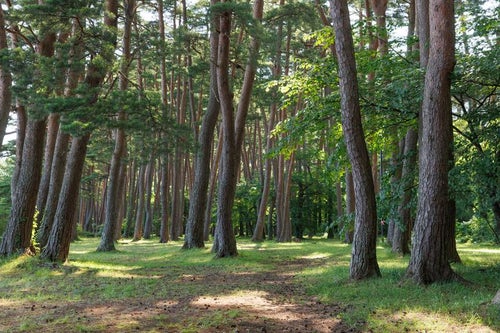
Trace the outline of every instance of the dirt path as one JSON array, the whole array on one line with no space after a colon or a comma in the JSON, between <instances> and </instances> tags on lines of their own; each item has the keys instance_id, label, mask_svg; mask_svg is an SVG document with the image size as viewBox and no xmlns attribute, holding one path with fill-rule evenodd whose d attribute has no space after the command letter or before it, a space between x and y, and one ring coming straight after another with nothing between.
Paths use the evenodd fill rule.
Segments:
<instances>
[{"instance_id":1,"label":"dirt path","mask_svg":"<svg viewBox=\"0 0 500 333\"><path fill-rule=\"evenodd\" d=\"M301 286L297 284L293 274L303 268L321 264L317 262L313 263L309 260L280 263L279 269L255 273L219 273L214 271L184 274L172 281L171 276L164 276L164 285L170 293L168 297L157 297L150 295L142 299L137 298L104 303L98 300L87 299L79 302L60 304L55 300L41 304L34 303L12 304L0 317L13 322L0 323L0 331L6 327L8 332L207 332L355 332L337 318L345 309L338 305L323 304L305 293ZM31 323L23 326L20 320Z\"/></svg>"}]
</instances>

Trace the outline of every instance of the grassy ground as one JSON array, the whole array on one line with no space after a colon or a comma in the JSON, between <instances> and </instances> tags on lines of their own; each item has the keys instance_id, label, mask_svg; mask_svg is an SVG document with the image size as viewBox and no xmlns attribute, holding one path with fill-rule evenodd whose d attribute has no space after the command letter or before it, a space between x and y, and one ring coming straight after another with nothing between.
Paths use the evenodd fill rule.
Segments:
<instances>
[{"instance_id":1,"label":"grassy ground","mask_svg":"<svg viewBox=\"0 0 500 333\"><path fill-rule=\"evenodd\" d=\"M238 243L240 255L236 258L214 260L209 248L202 250L180 251L181 243L158 244L157 240L134 242L122 241L114 253L95 253L98 240L88 238L72 244L69 261L63 265L41 262L38 258L26 257L0 259L0 332L222 332L278 332L287 331L314 332L343 331L402 332L500 332L500 305L491 305L491 300L500 286L500 248L474 245L460 245L459 252L465 264L453 266L455 270L474 284L466 286L456 283L419 287L407 282L401 282L408 260L394 255L381 244L377 251L383 278L354 283L348 280L350 249L349 245L323 240L310 240L299 243L281 244L270 242L254 244L242 239Z\"/></svg>"}]
</instances>

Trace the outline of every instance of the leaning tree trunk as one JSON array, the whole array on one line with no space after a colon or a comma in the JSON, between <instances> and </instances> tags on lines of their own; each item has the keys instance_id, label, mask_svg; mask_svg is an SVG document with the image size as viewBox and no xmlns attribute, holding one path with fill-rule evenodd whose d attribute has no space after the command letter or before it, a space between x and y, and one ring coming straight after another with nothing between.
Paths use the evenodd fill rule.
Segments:
<instances>
[{"instance_id":1,"label":"leaning tree trunk","mask_svg":"<svg viewBox=\"0 0 500 333\"><path fill-rule=\"evenodd\" d=\"M376 256L377 219L374 187L370 163L362 126L359 101L357 77L353 43L348 8L346 0L330 0L332 18L335 31L335 43L338 61L339 81L341 101L342 125L347 148L352 168L356 200L355 215L355 228L350 269L350 279L357 280L375 276L381 276Z\"/></svg>"},{"instance_id":2,"label":"leaning tree trunk","mask_svg":"<svg viewBox=\"0 0 500 333\"><path fill-rule=\"evenodd\" d=\"M90 138L90 133L81 137L73 138L69 154L60 195L52 229L46 246L41 253L41 257L53 261L59 261L64 262L68 256L72 233L76 209L78 202L78 196L80 181L83 169L88 142Z\"/></svg>"},{"instance_id":3,"label":"leaning tree trunk","mask_svg":"<svg viewBox=\"0 0 500 333\"><path fill-rule=\"evenodd\" d=\"M56 213L60 190L62 186L66 162L67 156L67 150L69 143L70 135L59 130L56 141L52 163L49 188L47 196L47 200L44 211L43 217L36 236L39 244L40 248L44 248L46 245L50 234L54 219L55 213Z\"/></svg>"},{"instance_id":4,"label":"leaning tree trunk","mask_svg":"<svg viewBox=\"0 0 500 333\"><path fill-rule=\"evenodd\" d=\"M442 281L449 281L457 278L449 263L445 244L447 235L450 231L447 227L448 201L448 180L449 146L452 142L451 121L451 98L450 94L451 76L454 65L454 7L453 2L442 0L430 0L429 9L429 58L427 62L421 118L421 139L419 151L419 171L418 204L411 258L406 275L418 284L429 284Z\"/></svg>"},{"instance_id":5,"label":"leaning tree trunk","mask_svg":"<svg viewBox=\"0 0 500 333\"><path fill-rule=\"evenodd\" d=\"M16 176L13 191L10 217L0 245L0 254L12 254L18 251L30 253L34 253L35 249L32 243L32 239L33 221L35 212L37 195L41 177L43 157L43 151L44 139L46 128L46 117L39 115L34 115L28 118L25 137L22 149L22 156L17 157L21 162L18 174ZM54 45L56 38L56 33L47 33L40 42L38 51L42 57L52 57L54 53Z\"/></svg>"},{"instance_id":6,"label":"leaning tree trunk","mask_svg":"<svg viewBox=\"0 0 500 333\"><path fill-rule=\"evenodd\" d=\"M210 48L211 52L210 67L210 90L209 99L206 112L203 118L198 139L199 148L195 156L195 169L194 182L190 193L189 210L185 234L184 249L195 248L202 248L205 246L204 241L204 227L205 213L207 205L207 191L209 186L211 153L214 134L220 108L217 90L217 74L216 70L218 47L218 33L219 27L218 20L214 17L212 20L212 30L210 38ZM211 2L212 5L219 1L213 0Z\"/></svg>"},{"instance_id":7,"label":"leaning tree trunk","mask_svg":"<svg viewBox=\"0 0 500 333\"><path fill-rule=\"evenodd\" d=\"M86 157L87 147L91 134L90 132L84 132L81 136L73 138L61 190L59 196L58 204L53 224L47 245L42 252L42 257L52 261L65 261L69 253L69 247L71 239L76 208L78 202L79 186ZM116 34L115 30L117 26L118 0L106 0L104 6L104 12L105 40L108 44L103 43L103 47L100 51L102 58L107 60L103 69L103 63L97 63L91 62L88 67L84 82L91 92L89 96L88 104L91 105L97 103L98 95L92 90L101 86L108 69L111 68L114 50L116 46ZM112 45L114 48L106 47Z\"/></svg>"}]
</instances>

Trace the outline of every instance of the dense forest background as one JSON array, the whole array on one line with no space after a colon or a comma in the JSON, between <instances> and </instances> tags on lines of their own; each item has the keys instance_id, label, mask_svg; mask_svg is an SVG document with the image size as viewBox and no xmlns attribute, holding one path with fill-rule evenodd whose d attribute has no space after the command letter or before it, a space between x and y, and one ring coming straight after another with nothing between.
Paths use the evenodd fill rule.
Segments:
<instances>
[{"instance_id":1,"label":"dense forest background","mask_svg":"<svg viewBox=\"0 0 500 333\"><path fill-rule=\"evenodd\" d=\"M37 252L49 260L66 260L71 240L80 232L102 237L98 250L113 250L113 242L121 237L137 239L159 236L161 242L185 238L184 248L201 247L212 238L217 256L236 255L236 236L287 242L313 236L336 237L352 243L355 238L355 213L363 205L359 186L345 134L342 84L339 38L341 30L353 38L359 107L373 183L375 228L359 224L393 246L393 251L403 254L411 252L411 231L418 213L419 166L428 156L417 151L423 142L442 139L424 134L426 74L430 70L423 55L430 46L429 64L436 63L433 37L425 37L425 1L390 2L377 0L349 2L349 16L344 11L339 17L350 17L352 31L347 31L335 22L336 1L134 1L55 0L35 1L1 1L0 22L0 139L15 126L17 132L3 140L0 186L0 253ZM498 1L455 1L453 30L455 63L450 79L451 122L447 166L446 216L453 221L439 232L461 242L500 242L500 33ZM445 260L460 260L448 251Z\"/></svg>"}]
</instances>

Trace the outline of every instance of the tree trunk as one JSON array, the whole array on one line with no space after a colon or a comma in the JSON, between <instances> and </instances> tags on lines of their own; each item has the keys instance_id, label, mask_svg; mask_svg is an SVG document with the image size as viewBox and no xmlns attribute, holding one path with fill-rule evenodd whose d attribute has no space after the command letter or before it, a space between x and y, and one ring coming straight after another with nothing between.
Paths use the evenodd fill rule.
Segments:
<instances>
[{"instance_id":1,"label":"tree trunk","mask_svg":"<svg viewBox=\"0 0 500 333\"><path fill-rule=\"evenodd\" d=\"M376 253L377 220L374 187L369 158L362 126L359 101L357 77L353 43L347 3L345 0L330 0L332 17L335 30L335 40L338 63L340 93L341 97L342 125L348 153L352 168L356 200L355 217L355 229L350 270L350 279L357 280L381 275L377 262Z\"/></svg>"},{"instance_id":2,"label":"tree trunk","mask_svg":"<svg viewBox=\"0 0 500 333\"><path fill-rule=\"evenodd\" d=\"M37 240L41 248L44 248L47 243L53 223L55 214L56 213L58 201L63 180L66 162L68 145L69 143L70 135L59 130L56 141L52 163L49 188L47 196L47 203L46 203L42 221L37 234Z\"/></svg>"},{"instance_id":3,"label":"tree trunk","mask_svg":"<svg viewBox=\"0 0 500 333\"><path fill-rule=\"evenodd\" d=\"M12 100L11 86L12 84L12 77L9 69L2 62L0 65L0 146L2 145L6 130L10 113ZM6 27L3 10L0 6L0 52L8 51L8 46L6 30Z\"/></svg>"},{"instance_id":4,"label":"tree trunk","mask_svg":"<svg viewBox=\"0 0 500 333\"><path fill-rule=\"evenodd\" d=\"M252 241L257 242L263 241L264 237L264 229L265 223L266 213L268 206L268 200L271 184L271 171L272 165L270 157L265 157L265 169L261 199L259 206L258 215L256 225L252 237ZM272 141L271 132L274 127L274 123L276 110L276 104L273 104L270 109L269 122L267 126L266 137L266 152L269 153L272 148Z\"/></svg>"},{"instance_id":5,"label":"tree trunk","mask_svg":"<svg viewBox=\"0 0 500 333\"><path fill-rule=\"evenodd\" d=\"M234 115L232 100L233 95L230 89L228 76L231 26L231 12L227 11L221 13L220 21L219 47L217 76L223 126L223 144L221 170L219 176L218 217L215 234L213 249L217 257L237 256L236 242L232 225L231 215L236 187L237 176L244 136L244 130L256 71L260 39L253 35L250 44L250 52L245 71L236 117ZM261 21L263 10L263 0L255 0L253 10L253 18Z\"/></svg>"},{"instance_id":6,"label":"tree trunk","mask_svg":"<svg viewBox=\"0 0 500 333\"><path fill-rule=\"evenodd\" d=\"M145 193L145 215L144 232L143 239L149 239L151 238L153 218L153 212L151 200L152 200L152 188L153 184L154 164L154 154L153 152L146 169L146 174L145 178L146 178L145 184L146 188Z\"/></svg>"},{"instance_id":7,"label":"tree trunk","mask_svg":"<svg viewBox=\"0 0 500 333\"><path fill-rule=\"evenodd\" d=\"M346 170L345 178L346 186L346 217L343 228L345 233L344 238L345 243L350 244L353 242L354 227L353 225L351 229L351 221L354 219L356 203L355 196L354 184L352 172L351 170Z\"/></svg>"},{"instance_id":8,"label":"tree trunk","mask_svg":"<svg viewBox=\"0 0 500 333\"><path fill-rule=\"evenodd\" d=\"M21 252L34 253L35 250L31 240L33 227L33 221L35 212L37 195L41 177L43 157L43 149L46 126L46 117L42 115L36 114L38 110L32 110L34 114L28 118L25 137L22 150L22 156L18 155L17 158L21 160L19 172L13 179L13 199L11 207L10 217L0 245L0 254L9 255L19 251ZM54 53L54 44L56 40L56 33L49 33L40 40L38 47L38 52L41 57L52 57Z\"/></svg>"},{"instance_id":9,"label":"tree trunk","mask_svg":"<svg viewBox=\"0 0 500 333\"><path fill-rule=\"evenodd\" d=\"M409 244L411 231L413 227L413 219L411 215L411 210L410 203L412 196L412 189L414 182L414 174L417 151L417 144L418 134L414 129L410 128L407 132L405 139L403 157L403 163L401 177L403 192L402 199L399 207L400 225L396 225L394 228L394 234L392 240L392 252L398 253L402 255L408 254L410 253Z\"/></svg>"},{"instance_id":10,"label":"tree trunk","mask_svg":"<svg viewBox=\"0 0 500 333\"><path fill-rule=\"evenodd\" d=\"M228 72L229 66L231 20L232 13L229 11L225 11L220 14L220 28L218 48L217 77L218 91L221 108L223 128L223 133L221 163L219 177L217 215L217 219L212 250L217 257L237 256L236 242L232 224L232 210L236 185L237 174L236 141L234 120L233 95L231 91Z\"/></svg>"},{"instance_id":11,"label":"tree trunk","mask_svg":"<svg viewBox=\"0 0 500 333\"><path fill-rule=\"evenodd\" d=\"M87 147L91 134L90 132L84 132L81 136L73 138L58 202L57 209L47 245L42 252L42 257L52 261L65 261L69 253L69 248L74 221L75 213L77 207L80 183L86 156ZM113 49L104 47L99 51L102 55L103 59L108 59L103 70L102 63L98 64L91 62L88 67L84 82L92 93L88 96L90 105L97 102L98 96L96 92L92 92L92 88L98 88L103 81L108 69L111 68L114 49L116 46L116 33L106 34L106 42L112 45ZM118 0L106 0L104 6L104 24L107 29L116 29L117 25L118 4Z\"/></svg>"},{"instance_id":12,"label":"tree trunk","mask_svg":"<svg viewBox=\"0 0 500 333\"><path fill-rule=\"evenodd\" d=\"M454 7L453 2L442 0L431 0L429 6L429 56L425 78L423 102L421 116L421 139L419 153L419 171L418 204L412 248L412 253L406 275L418 284L429 284L441 281L448 281L458 278L449 265L446 249L446 236L450 231L447 224L448 204L449 197L448 190L448 178L449 146L452 142L451 123L451 102L450 89L451 81L450 77L454 66Z\"/></svg>"},{"instance_id":13,"label":"tree trunk","mask_svg":"<svg viewBox=\"0 0 500 333\"><path fill-rule=\"evenodd\" d=\"M213 146L215 128L219 113L220 106L217 91L217 73L216 69L219 37L218 34L219 26L217 18L213 16L212 21L212 29L210 37L210 50L211 54L210 61L210 94L206 112L203 118L198 139L198 149L195 156L195 169L194 182L190 194L189 211L185 234L184 249L197 248L202 248L205 246L204 241L204 226L205 212L207 208L207 191L209 186L211 153ZM214 5L218 1L212 0L210 5Z\"/></svg>"},{"instance_id":14,"label":"tree trunk","mask_svg":"<svg viewBox=\"0 0 500 333\"><path fill-rule=\"evenodd\" d=\"M49 189L51 181L51 171L59 128L59 115L54 113L49 115L47 129L47 133L45 143L45 150L44 161L42 169L43 170L38 192L36 205L38 212L35 225L37 232L40 226L45 211Z\"/></svg>"},{"instance_id":15,"label":"tree trunk","mask_svg":"<svg viewBox=\"0 0 500 333\"><path fill-rule=\"evenodd\" d=\"M139 241L143 236L144 209L145 203L145 176L146 166L142 165L138 173L137 182L137 195L138 199L136 215L135 219L135 223L133 241Z\"/></svg>"},{"instance_id":16,"label":"tree trunk","mask_svg":"<svg viewBox=\"0 0 500 333\"><path fill-rule=\"evenodd\" d=\"M81 137L73 138L67 164L57 209L54 219L53 226L46 246L41 253L41 257L53 261L59 261L64 262L68 257L71 238L73 228L75 213L78 201L78 196L81 179L90 133Z\"/></svg>"},{"instance_id":17,"label":"tree trunk","mask_svg":"<svg viewBox=\"0 0 500 333\"><path fill-rule=\"evenodd\" d=\"M115 129L115 144L110 165L109 172L106 195L106 203L104 225L100 243L96 251L111 251L115 250L114 244L116 229L118 222L118 213L120 206L119 193L120 184L124 183L124 179L120 179L120 172L123 160L126 154L126 134L121 124L118 124L119 128ZM125 21L123 31L123 41L122 60L120 68L121 75L119 81L119 89L123 92L127 91L129 79L128 76L131 60L131 44L132 22L135 16L136 6L136 0L124 0L124 7ZM124 122L127 118L126 112L122 109L118 114L117 119L120 123Z\"/></svg>"},{"instance_id":18,"label":"tree trunk","mask_svg":"<svg viewBox=\"0 0 500 333\"><path fill-rule=\"evenodd\" d=\"M169 215L168 206L168 186L169 182L168 175L168 165L166 161L162 158L161 167L161 178L160 182L161 182L160 194L161 198L161 215L160 238L160 243L167 243L169 240L169 236L168 229L169 231L168 220Z\"/></svg>"}]
</instances>

